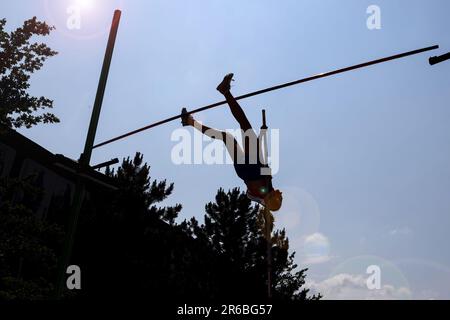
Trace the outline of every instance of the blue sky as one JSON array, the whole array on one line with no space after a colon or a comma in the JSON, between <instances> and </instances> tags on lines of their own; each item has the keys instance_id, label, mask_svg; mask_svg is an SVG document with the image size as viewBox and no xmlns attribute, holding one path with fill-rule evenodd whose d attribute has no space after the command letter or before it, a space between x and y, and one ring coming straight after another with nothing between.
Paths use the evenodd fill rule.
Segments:
<instances>
[{"instance_id":1,"label":"blue sky","mask_svg":"<svg viewBox=\"0 0 450 320\"><path fill-rule=\"evenodd\" d=\"M19 0L0 2L0 16L7 19L9 28L18 27L25 19L35 16L57 26L57 30L44 40L60 54L49 60L43 69L33 77L31 93L55 99L55 112L62 121L56 125L43 125L20 132L54 152L77 159L83 147L105 48L108 28L115 7L122 8L123 12L97 135L97 142L178 113L181 107L194 108L222 99L214 89L225 73L234 72L236 81L232 90L236 95L341 67L438 43L440 50L289 88L242 101L253 124L260 127L260 108L267 108L269 125L280 130L280 171L274 178L275 185L284 191L285 205L276 216L278 227L286 227L300 264L309 267L310 286L335 298L357 297L414 298L450 298L450 253L446 246L450 239L450 155L449 62L431 67L426 63L429 56L448 52L450 47L448 17L450 2L444 0L414 1L349 0L343 1L257 0L241 1L93 0L91 5L81 6L81 30L66 29L67 7L80 0ZM151 165L153 177L175 182L175 191L168 204L179 202L184 206L181 219L195 216L202 220L204 204L212 200L218 188L244 187L231 166L173 165L170 156L175 143L170 140L171 133L179 127L179 122L173 122L94 151L92 163L129 156L140 150ZM228 108L222 107L199 114L199 119L216 128L236 128ZM376 294L364 287L365 268L370 264L382 265L382 287ZM369 30L366 25L368 5L379 5L381 12L381 30Z\"/></svg>"}]
</instances>

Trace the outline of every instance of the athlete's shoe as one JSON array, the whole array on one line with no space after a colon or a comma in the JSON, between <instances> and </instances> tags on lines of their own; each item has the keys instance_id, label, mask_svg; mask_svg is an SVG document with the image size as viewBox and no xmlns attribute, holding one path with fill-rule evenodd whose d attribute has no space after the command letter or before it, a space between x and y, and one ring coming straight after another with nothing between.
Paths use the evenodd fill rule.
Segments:
<instances>
[{"instance_id":1,"label":"athlete's shoe","mask_svg":"<svg viewBox=\"0 0 450 320\"><path fill-rule=\"evenodd\" d=\"M231 81L235 81L233 79L234 74L232 73L230 73L226 75L222 81L217 87L216 89L221 93L224 94L229 92L231 87Z\"/></svg>"}]
</instances>

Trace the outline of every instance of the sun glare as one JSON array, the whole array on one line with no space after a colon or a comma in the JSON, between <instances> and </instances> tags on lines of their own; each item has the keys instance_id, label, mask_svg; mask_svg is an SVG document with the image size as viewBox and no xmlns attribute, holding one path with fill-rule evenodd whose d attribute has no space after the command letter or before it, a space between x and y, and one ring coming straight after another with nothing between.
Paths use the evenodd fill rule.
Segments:
<instances>
[{"instance_id":1,"label":"sun glare","mask_svg":"<svg viewBox=\"0 0 450 320\"><path fill-rule=\"evenodd\" d=\"M82 8L89 9L93 8L95 3L95 0L76 0L77 5L78 5Z\"/></svg>"}]
</instances>

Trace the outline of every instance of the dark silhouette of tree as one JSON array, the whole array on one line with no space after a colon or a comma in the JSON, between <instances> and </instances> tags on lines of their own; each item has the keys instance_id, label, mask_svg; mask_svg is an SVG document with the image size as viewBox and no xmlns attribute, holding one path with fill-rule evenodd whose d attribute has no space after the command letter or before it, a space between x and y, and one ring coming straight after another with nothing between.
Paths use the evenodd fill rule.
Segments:
<instances>
[{"instance_id":1,"label":"dark silhouette of tree","mask_svg":"<svg viewBox=\"0 0 450 320\"><path fill-rule=\"evenodd\" d=\"M149 299L170 302L204 302L233 300L262 302L266 299L267 283L266 239L262 231L264 225L259 208L253 206L248 198L236 188L226 194L221 188L218 192L215 201L206 205L205 223L201 226L195 218L177 225L175 221L181 209L181 205L162 207L156 206L172 194L174 184L150 179L150 166L143 162L143 156L138 152L134 158L126 158L117 170L106 170L106 174L115 180L118 190L113 193L90 192L84 204L76 237L74 252L71 263L80 266L82 271L82 291L64 293L64 298L85 299L109 298L116 299ZM42 194L36 186L40 181L37 176L31 181L4 181L0 186L0 299L36 300L52 298L55 280L57 256L61 254L62 228L52 222L36 218L35 214ZM309 297L303 287L306 269L297 271L285 232L281 230L270 233L272 241L272 273L273 299L280 301L315 299L320 297ZM66 212L55 212L53 216L62 218Z\"/></svg>"},{"instance_id":2,"label":"dark silhouette of tree","mask_svg":"<svg viewBox=\"0 0 450 320\"><path fill-rule=\"evenodd\" d=\"M110 199L91 199L85 204L80 223L79 231L76 237L74 263L79 264L84 273L84 277L86 285L82 293L89 297L102 296L129 298L147 297L157 292L163 296L166 289L171 287L170 283L176 283L176 261L181 255L175 256L173 251L178 250L176 243L185 241L177 239L184 235L174 230L175 219L182 208L180 204L163 208L156 205L172 194L174 184L169 184L165 181L152 180L150 176L150 167L143 160L143 156L138 152L133 159L128 158L124 160L117 171L106 170L107 175L114 178L119 189Z\"/></svg>"},{"instance_id":3,"label":"dark silhouette of tree","mask_svg":"<svg viewBox=\"0 0 450 320\"><path fill-rule=\"evenodd\" d=\"M91 199L86 203L78 232L73 263L79 264L83 272L84 285L81 295L87 298L106 297L125 299L154 299L168 301L224 301L234 299L262 301L267 298L267 266L266 255L267 243L262 230L261 209L253 206L248 198L236 188L226 194L221 188L218 192L215 201L206 205L205 223L201 226L195 218L177 225L175 221L181 209L181 205L160 208L156 205L171 195L174 186L164 181L151 180L149 166L143 162L143 156L137 153L133 159L125 159L117 171L106 170L106 174L116 180L119 189L109 201ZM288 255L289 244L284 230L271 233L272 240L272 255L273 299L283 301L317 299L321 296L307 296L308 290L303 289L306 269L298 271L293 259L294 253Z\"/></svg>"},{"instance_id":4,"label":"dark silhouette of tree","mask_svg":"<svg viewBox=\"0 0 450 320\"><path fill-rule=\"evenodd\" d=\"M206 212L203 225L199 225L198 221L194 218L181 224L181 228L188 234L194 237L210 249L218 258L218 270L221 289L220 298L246 298L263 299L267 298L267 243L264 234L263 212L258 206L254 207L244 193L236 188L227 192L221 189L218 192L214 203L208 203L205 208ZM270 232L272 239L272 291L274 300L286 301L312 299L319 299L320 296L307 297L308 289L301 289L305 282L305 273L307 269L296 271L297 266L293 261L295 253L289 254L289 242L286 236L285 230Z\"/></svg>"},{"instance_id":5,"label":"dark silhouette of tree","mask_svg":"<svg viewBox=\"0 0 450 320\"><path fill-rule=\"evenodd\" d=\"M18 128L24 126L28 128L39 123L54 123L59 122L58 118L53 114L48 112L44 113L40 112L44 109L53 107L53 101L43 96L39 97L31 96L27 91L30 86L29 82L31 74L41 69L46 59L57 54L44 43L31 43L32 36L47 36L54 28L49 26L44 22L39 21L34 17L24 22L23 26L9 33L4 30L6 19L0 19L0 124L12 128Z\"/></svg>"},{"instance_id":6,"label":"dark silhouette of tree","mask_svg":"<svg viewBox=\"0 0 450 320\"><path fill-rule=\"evenodd\" d=\"M122 219L132 219L136 217L140 220L151 217L163 220L172 225L173 225L182 207L180 204L173 207L166 207L158 208L155 204L161 202L172 194L174 187L173 183L168 185L166 180L161 181L151 180L150 173L150 168L145 162L143 165L143 155L137 152L132 160L129 158L125 159L116 172L111 171L107 167L106 175L113 177L117 180L117 184L119 191L114 199L114 208L116 216L121 216Z\"/></svg>"},{"instance_id":7,"label":"dark silhouette of tree","mask_svg":"<svg viewBox=\"0 0 450 320\"><path fill-rule=\"evenodd\" d=\"M36 186L35 177L31 176L23 180L0 178L0 300L38 300L50 298L54 288L54 275L56 271L57 258L63 237L62 229L57 225L48 221L38 218L35 213L42 195L42 190Z\"/></svg>"}]
</instances>

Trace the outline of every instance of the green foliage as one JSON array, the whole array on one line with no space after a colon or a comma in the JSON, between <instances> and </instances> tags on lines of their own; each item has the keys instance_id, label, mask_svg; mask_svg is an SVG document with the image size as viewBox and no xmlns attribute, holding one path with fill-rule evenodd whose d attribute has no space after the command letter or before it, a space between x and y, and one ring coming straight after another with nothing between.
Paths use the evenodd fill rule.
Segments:
<instances>
[{"instance_id":1,"label":"green foliage","mask_svg":"<svg viewBox=\"0 0 450 320\"><path fill-rule=\"evenodd\" d=\"M179 270L180 267L186 267L182 263L186 238L181 233L176 231L175 220L181 210L182 205L159 207L158 203L163 201L172 194L174 186L164 181L158 181L151 179L149 166L143 162L143 155L137 152L134 158L125 158L117 170L106 170L105 174L113 178L118 188L112 197L106 199L94 198L83 209L75 244L75 255L73 259L85 271L83 276L86 285L80 294L90 298L103 297L126 298L150 296L157 291L161 298L165 292L169 296L182 291L182 287L187 285L184 270Z\"/></svg>"},{"instance_id":2,"label":"green foliage","mask_svg":"<svg viewBox=\"0 0 450 320\"><path fill-rule=\"evenodd\" d=\"M113 201L113 208L115 216L121 216L126 219L134 216L140 219L150 216L163 220L173 225L182 207L181 205L176 205L172 207L158 207L154 204L161 202L172 194L174 187L173 183L168 185L166 180L161 181L151 180L150 173L150 168L145 162L143 165L143 155L137 152L133 159L128 158L123 161L117 172L107 169L106 174L116 179L119 190Z\"/></svg>"},{"instance_id":3,"label":"green foliage","mask_svg":"<svg viewBox=\"0 0 450 320\"><path fill-rule=\"evenodd\" d=\"M237 188L227 192L219 190L214 201L205 206L204 224L200 225L195 217L176 225L175 220L181 209L181 205L159 209L155 204L165 200L173 192L173 184L167 185L166 181L159 182L150 180L150 167L143 162L143 156L137 153L133 159L126 158L116 172L107 170L106 174L117 179L119 190L105 215L90 222L90 226L85 224L80 234L84 239L78 251L84 255L86 266L81 268L91 270L90 282L96 282L87 293L92 296L105 295L122 296L125 291L128 298L142 296L184 301L190 299L225 301L229 299L249 298L263 300L267 299L267 242L263 231L271 235L272 275L273 298L282 301L295 301L320 298L320 296L308 296L308 290L303 289L306 269L299 270L294 262L294 253L289 254L289 243L284 229L273 232L273 216L269 217L267 226L261 209L256 206ZM107 271L100 266L108 265Z\"/></svg>"},{"instance_id":4,"label":"green foliage","mask_svg":"<svg viewBox=\"0 0 450 320\"><path fill-rule=\"evenodd\" d=\"M59 122L58 118L53 114L48 112L44 113L40 112L44 109L53 107L53 101L45 97L35 97L26 92L30 86L29 82L31 74L41 69L46 59L57 54L45 44L41 43L32 43L30 39L34 36L47 36L54 28L49 26L44 22L39 21L34 17L24 22L23 26L9 33L5 31L6 19L0 20L0 124L12 128L18 128L24 126L28 128L39 123L54 123Z\"/></svg>"},{"instance_id":5,"label":"green foliage","mask_svg":"<svg viewBox=\"0 0 450 320\"><path fill-rule=\"evenodd\" d=\"M245 194L236 189L226 192L220 188L214 201L205 206L206 214L202 225L194 218L177 225L175 221L181 209L181 205L162 207L156 206L172 194L174 184L150 179L150 166L143 162L143 157L139 152L134 157L125 159L117 170L107 170L106 174L116 180L119 190L111 194L92 193L84 205L77 232L72 263L81 266L83 291L73 293L65 292L65 298L75 298L152 299L184 302L188 300L203 301L225 301L233 299L265 301L267 297L267 242L264 232L271 237L272 275L272 285L273 299L279 301L295 301L320 298L320 296L308 296L308 290L303 289L306 269L298 270L294 262L294 253L289 254L289 243L284 230L273 230L273 217L264 217L262 211L251 203ZM59 226L35 217L35 213L42 192L30 181L4 180L0 186L0 299L16 299L25 300L48 299L53 293L57 259L63 235Z\"/></svg>"},{"instance_id":6,"label":"green foliage","mask_svg":"<svg viewBox=\"0 0 450 320\"><path fill-rule=\"evenodd\" d=\"M265 298L267 291L267 241L265 235L271 234L272 278L273 299L285 301L313 299L320 299L320 296L307 297L308 289L301 289L305 282L305 273L307 269L296 271L297 266L294 262L294 253L288 255L289 243L284 230L278 230L272 233L273 223L273 217L265 217L264 210L252 206L251 202L239 188L226 192L222 188L218 192L214 203L208 203L205 208L204 225L199 225L198 221L194 218L181 224L181 228L205 245L218 257L221 262L218 271L222 279L222 289L225 297L254 297ZM268 223L264 223L266 218Z\"/></svg>"},{"instance_id":7,"label":"green foliage","mask_svg":"<svg viewBox=\"0 0 450 320\"><path fill-rule=\"evenodd\" d=\"M36 205L40 200L43 191L33 185L33 176L28 179L21 180L13 179L0 179L0 300L27 300L48 299L51 295L54 285L54 275L56 270L57 254L63 235L61 228L56 225L36 217L35 212Z\"/></svg>"}]
</instances>

